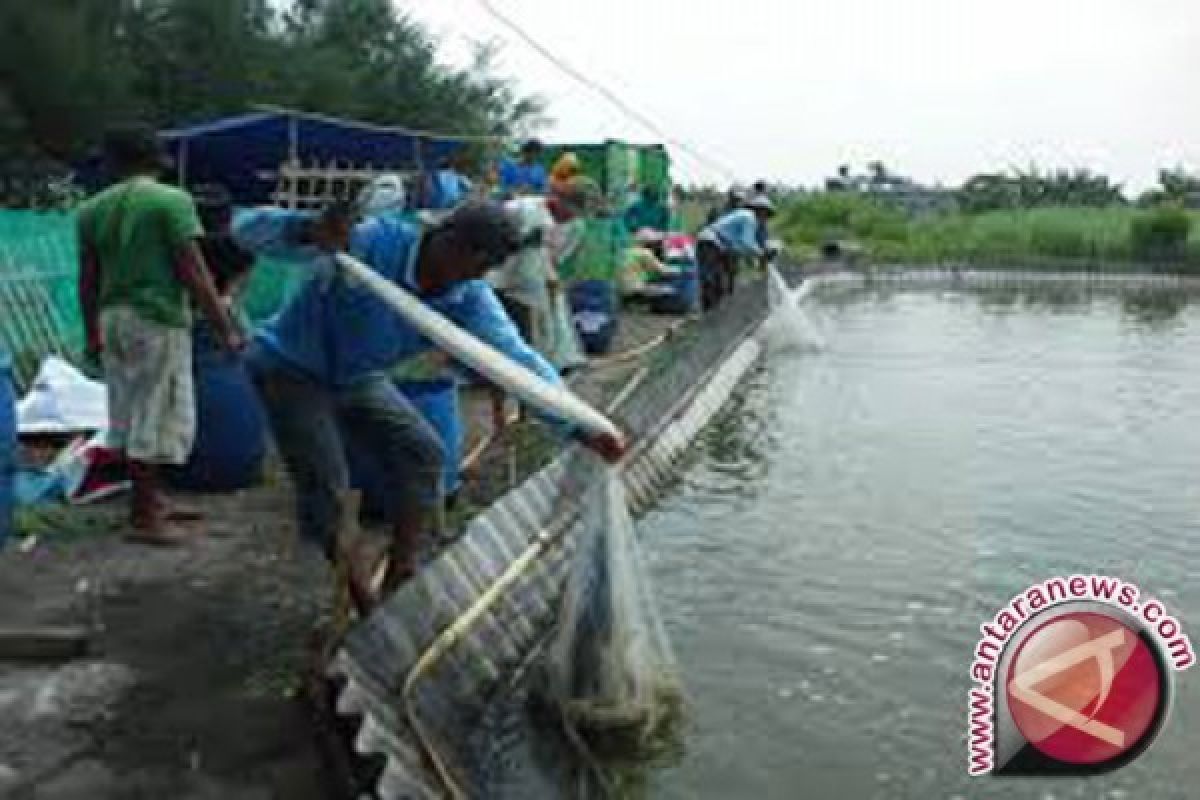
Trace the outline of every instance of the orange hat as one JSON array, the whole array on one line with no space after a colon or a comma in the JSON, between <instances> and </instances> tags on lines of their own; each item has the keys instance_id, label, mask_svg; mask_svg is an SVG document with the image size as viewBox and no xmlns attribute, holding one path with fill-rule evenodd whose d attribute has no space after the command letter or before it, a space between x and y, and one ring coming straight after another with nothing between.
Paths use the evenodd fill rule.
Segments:
<instances>
[{"instance_id":1,"label":"orange hat","mask_svg":"<svg viewBox=\"0 0 1200 800\"><path fill-rule=\"evenodd\" d=\"M571 152L566 152L556 161L551 171L551 175L554 180L561 181L566 181L578 174L581 170L581 165L579 160L575 153Z\"/></svg>"}]
</instances>

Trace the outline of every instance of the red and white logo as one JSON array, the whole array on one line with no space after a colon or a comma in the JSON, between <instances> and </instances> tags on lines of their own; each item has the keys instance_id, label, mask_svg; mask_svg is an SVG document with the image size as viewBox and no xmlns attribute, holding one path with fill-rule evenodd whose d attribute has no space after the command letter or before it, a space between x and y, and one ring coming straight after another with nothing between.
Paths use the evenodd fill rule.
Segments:
<instances>
[{"instance_id":1,"label":"red and white logo","mask_svg":"<svg viewBox=\"0 0 1200 800\"><path fill-rule=\"evenodd\" d=\"M968 692L967 770L970 775L1087 775L1115 769L1138 757L1153 741L1168 715L1174 674L1189 669L1196 661L1195 651L1179 620L1158 600L1119 578L1101 575L1071 575L1047 579L1017 594L979 629L981 634L970 665L971 687Z\"/></svg>"},{"instance_id":2,"label":"red and white logo","mask_svg":"<svg viewBox=\"0 0 1200 800\"><path fill-rule=\"evenodd\" d=\"M1046 757L1065 764L1100 765L1118 759L1143 744L1161 714L1165 680L1159 660L1139 632L1109 614L1090 611L1065 613L1041 624L1019 645L1003 683L1012 720L1024 740Z\"/></svg>"}]
</instances>

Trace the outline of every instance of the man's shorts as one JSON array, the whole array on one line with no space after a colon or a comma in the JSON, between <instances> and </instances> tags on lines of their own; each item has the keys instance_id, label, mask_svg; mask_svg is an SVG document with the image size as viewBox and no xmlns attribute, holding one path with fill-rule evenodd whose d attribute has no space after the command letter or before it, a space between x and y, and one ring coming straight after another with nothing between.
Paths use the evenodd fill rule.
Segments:
<instances>
[{"instance_id":1,"label":"man's shorts","mask_svg":"<svg viewBox=\"0 0 1200 800\"><path fill-rule=\"evenodd\" d=\"M118 307L104 310L101 315L103 346L102 361L107 382L111 446L125 450L127 458L151 464L180 465L187 461L194 443L196 424L190 329L165 326L145 319L132 309Z\"/></svg>"}]
</instances>

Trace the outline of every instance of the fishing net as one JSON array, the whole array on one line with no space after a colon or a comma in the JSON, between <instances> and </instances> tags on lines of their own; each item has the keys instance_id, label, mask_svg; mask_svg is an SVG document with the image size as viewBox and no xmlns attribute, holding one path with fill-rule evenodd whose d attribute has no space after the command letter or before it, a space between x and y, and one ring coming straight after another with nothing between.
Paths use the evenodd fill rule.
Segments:
<instances>
[{"instance_id":1,"label":"fishing net","mask_svg":"<svg viewBox=\"0 0 1200 800\"><path fill-rule=\"evenodd\" d=\"M673 656L666 640L626 505L613 499L624 491L634 513L647 509L674 478L659 443L680 459L693 435L717 410L724 398L748 368L747 337L762 324L767 296L761 280L747 281L699 324L686 327L627 371L645 376L626 394L627 376L606 389L602 381L580 389L595 406L609 408L633 442L654 443L654 453L637 453L619 474L625 489L608 484L614 478L596 458L574 447L562 453L553 437L537 425L517 426L531 435L507 470L482 458L482 479L468 485L469 503L482 511L470 518L461 537L349 635L332 672L344 683L337 706L356 724L355 751L386 762L384 774L368 769L376 798L485 797L500 800L558 797L611 797L638 794L654 765L669 760L679 746L686 710ZM420 667L418 659L470 609L481 610L481 598L520 557L540 541L546 547L517 581L501 591L437 662ZM411 693L404 692L406 678L416 675ZM435 753L446 774L431 767Z\"/></svg>"},{"instance_id":2,"label":"fishing net","mask_svg":"<svg viewBox=\"0 0 1200 800\"><path fill-rule=\"evenodd\" d=\"M679 672L656 606L619 475L609 467L593 485L585 499L581 537L573 558L562 602L557 632L547 653L545 689L557 705L570 739L600 766L643 765L678 755L681 751L684 698Z\"/></svg>"},{"instance_id":3,"label":"fishing net","mask_svg":"<svg viewBox=\"0 0 1200 800\"><path fill-rule=\"evenodd\" d=\"M78 252L75 216L71 213L0 210L0 348L7 350L13 358L15 382L19 390L27 389L46 355L57 355L73 361L83 350L83 326L77 292L78 276ZM244 312L251 322L258 323L272 316L309 277L311 271L288 261L260 258L240 299Z\"/></svg>"},{"instance_id":4,"label":"fishing net","mask_svg":"<svg viewBox=\"0 0 1200 800\"><path fill-rule=\"evenodd\" d=\"M30 384L47 354L70 358L82 350L82 326L76 292L78 262L73 218L66 214L19 211L0 211L0 348L12 355L13 375L18 391L24 391Z\"/></svg>"}]
</instances>

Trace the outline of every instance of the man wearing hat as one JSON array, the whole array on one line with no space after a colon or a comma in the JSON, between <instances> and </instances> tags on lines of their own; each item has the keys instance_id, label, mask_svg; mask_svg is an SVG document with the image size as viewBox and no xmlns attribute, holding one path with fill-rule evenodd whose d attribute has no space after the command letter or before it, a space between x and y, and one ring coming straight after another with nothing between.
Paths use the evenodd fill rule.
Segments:
<instances>
[{"instance_id":1,"label":"man wearing hat","mask_svg":"<svg viewBox=\"0 0 1200 800\"><path fill-rule=\"evenodd\" d=\"M735 287L737 263L740 258L763 258L766 254L766 248L760 237L774 211L773 206L764 194L747 200L746 207L728 212L703 229L697 238L697 257L702 285L702 304L706 310L715 307L725 295L732 295Z\"/></svg>"},{"instance_id":2,"label":"man wearing hat","mask_svg":"<svg viewBox=\"0 0 1200 800\"><path fill-rule=\"evenodd\" d=\"M110 444L126 453L133 485L131 517L135 540L165 545L177 542L183 532L172 524L197 515L169 507L160 485L160 467L185 463L192 449L196 425L192 377L192 305L198 307L219 342L231 351L241 349L242 337L220 299L198 243L204 231L192 198L185 192L160 182L157 178L166 161L153 130L139 126L111 130L105 137L105 157L120 181L87 201L78 212L80 267L79 294L89 357L101 359L108 393Z\"/></svg>"}]
</instances>

